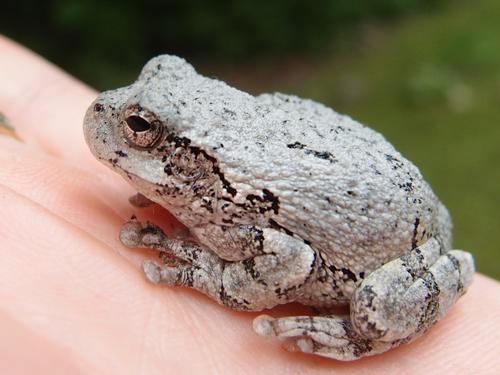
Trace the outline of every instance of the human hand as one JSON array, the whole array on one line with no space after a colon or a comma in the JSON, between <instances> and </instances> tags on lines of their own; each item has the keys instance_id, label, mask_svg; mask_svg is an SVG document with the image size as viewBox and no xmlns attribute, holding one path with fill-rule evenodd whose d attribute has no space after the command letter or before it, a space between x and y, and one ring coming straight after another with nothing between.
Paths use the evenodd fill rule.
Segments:
<instances>
[{"instance_id":1,"label":"human hand","mask_svg":"<svg viewBox=\"0 0 500 375\"><path fill-rule=\"evenodd\" d=\"M118 240L120 226L135 212L143 219L154 217L153 221L173 225L173 219L158 206L139 211L129 205L127 198L134 193L120 177L97 162L91 155L83 140L82 123L84 112L95 96L95 92L30 52L0 37L0 110L10 118L24 143L0 135L0 236L2 253L0 263L0 373L210 373L286 373L387 374L500 373L498 356L500 352L500 283L478 274L467 294L454 306L446 318L418 340L380 355L347 363L281 350L278 341L257 336L252 329L252 320L258 313L239 313L220 306L199 293L183 288L158 287L146 282L139 265L144 253L125 249ZM300 309L297 305L276 309L280 313Z\"/></svg>"}]
</instances>

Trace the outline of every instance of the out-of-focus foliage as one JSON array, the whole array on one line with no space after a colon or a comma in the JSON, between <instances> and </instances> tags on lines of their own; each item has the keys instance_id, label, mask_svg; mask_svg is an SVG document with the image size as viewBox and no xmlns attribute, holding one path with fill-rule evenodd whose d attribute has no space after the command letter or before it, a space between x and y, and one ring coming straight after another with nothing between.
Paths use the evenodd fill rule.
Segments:
<instances>
[{"instance_id":1,"label":"out-of-focus foliage","mask_svg":"<svg viewBox=\"0 0 500 375\"><path fill-rule=\"evenodd\" d=\"M90 83L103 82L109 75L109 71L126 71L154 55L169 52L199 59L240 60L285 53L316 52L325 50L334 36L352 28L367 18L389 18L416 8L429 6L445 0L318 0L311 2L300 0L237 0L233 1L179 0L145 0L141 1L119 0L48 0L4 1L0 11L0 27L3 32L46 56L51 60Z\"/></svg>"}]
</instances>

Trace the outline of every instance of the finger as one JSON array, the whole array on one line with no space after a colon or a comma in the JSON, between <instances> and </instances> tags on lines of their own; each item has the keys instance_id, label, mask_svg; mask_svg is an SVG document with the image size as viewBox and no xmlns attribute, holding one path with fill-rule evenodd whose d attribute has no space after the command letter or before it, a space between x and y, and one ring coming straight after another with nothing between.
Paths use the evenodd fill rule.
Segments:
<instances>
[{"instance_id":1,"label":"finger","mask_svg":"<svg viewBox=\"0 0 500 375\"><path fill-rule=\"evenodd\" d=\"M0 36L0 83L0 111L8 117L21 138L27 143L37 145L46 152L64 159L81 163L95 163L84 142L82 131L82 121L86 109L96 95L94 91L39 56L9 40L4 37Z\"/></svg>"}]
</instances>

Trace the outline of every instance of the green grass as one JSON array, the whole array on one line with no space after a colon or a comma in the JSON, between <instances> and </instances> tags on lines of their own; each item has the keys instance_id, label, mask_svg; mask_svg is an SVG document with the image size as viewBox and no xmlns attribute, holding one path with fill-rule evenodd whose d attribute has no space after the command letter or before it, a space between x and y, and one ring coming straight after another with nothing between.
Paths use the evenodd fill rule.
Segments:
<instances>
[{"instance_id":1,"label":"green grass","mask_svg":"<svg viewBox=\"0 0 500 375\"><path fill-rule=\"evenodd\" d=\"M335 108L382 132L405 156L416 164L450 210L454 221L454 246L474 252L479 271L500 279L500 99L500 2L493 0L470 1L452 1L446 6L427 14L418 14L400 21L397 25L368 27L363 37L351 37L332 57L323 59L318 67L287 88L303 96L314 98Z\"/></svg>"}]
</instances>

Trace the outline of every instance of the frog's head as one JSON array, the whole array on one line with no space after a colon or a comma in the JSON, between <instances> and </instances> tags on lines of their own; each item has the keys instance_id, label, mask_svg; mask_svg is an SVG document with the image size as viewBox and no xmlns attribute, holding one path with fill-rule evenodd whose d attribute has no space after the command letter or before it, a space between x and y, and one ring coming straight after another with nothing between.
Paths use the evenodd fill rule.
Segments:
<instances>
[{"instance_id":1,"label":"frog's head","mask_svg":"<svg viewBox=\"0 0 500 375\"><path fill-rule=\"evenodd\" d=\"M101 93L88 109L84 121L84 130L85 138L93 154L101 161L128 179L138 190L149 198L155 201L154 192L164 188L173 189L180 184L195 180L210 179L216 159L212 145L215 141L210 128L212 114L205 104L211 97L213 88L231 89L221 82L209 79L197 74L191 65L179 57L163 55L150 60L143 69L137 81L129 86Z\"/></svg>"}]
</instances>

